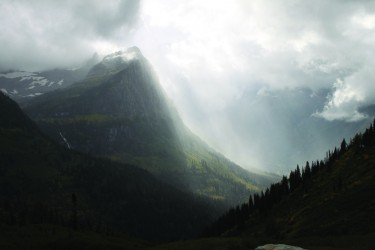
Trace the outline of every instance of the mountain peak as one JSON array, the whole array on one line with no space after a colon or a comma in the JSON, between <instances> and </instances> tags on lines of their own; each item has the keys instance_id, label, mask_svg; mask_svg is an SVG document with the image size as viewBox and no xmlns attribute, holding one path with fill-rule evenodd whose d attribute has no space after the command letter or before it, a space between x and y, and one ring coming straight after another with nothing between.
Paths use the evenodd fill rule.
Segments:
<instances>
[{"instance_id":1,"label":"mountain peak","mask_svg":"<svg viewBox=\"0 0 375 250\"><path fill-rule=\"evenodd\" d=\"M106 62L114 60L121 60L125 62L127 62L135 59L139 59L142 55L142 54L139 48L134 46L135 47L131 47L124 51L118 51L114 53L108 55L103 58L103 62Z\"/></svg>"},{"instance_id":2,"label":"mountain peak","mask_svg":"<svg viewBox=\"0 0 375 250\"><path fill-rule=\"evenodd\" d=\"M139 48L135 46L134 46L122 51L118 51L111 54L105 56L101 62L95 65L89 73L88 76L105 75L117 72L127 67L131 62L139 60L144 58Z\"/></svg>"}]
</instances>

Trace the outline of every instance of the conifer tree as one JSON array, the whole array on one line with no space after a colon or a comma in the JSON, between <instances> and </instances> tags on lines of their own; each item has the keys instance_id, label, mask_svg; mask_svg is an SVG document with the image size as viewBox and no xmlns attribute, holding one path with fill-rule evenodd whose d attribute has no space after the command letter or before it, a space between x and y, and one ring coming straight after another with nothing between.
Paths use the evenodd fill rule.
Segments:
<instances>
[{"instance_id":1,"label":"conifer tree","mask_svg":"<svg viewBox=\"0 0 375 250\"><path fill-rule=\"evenodd\" d=\"M341 143L340 149L340 153L344 153L345 152L347 148L347 144L345 140L345 137Z\"/></svg>"},{"instance_id":2,"label":"conifer tree","mask_svg":"<svg viewBox=\"0 0 375 250\"><path fill-rule=\"evenodd\" d=\"M250 195L248 205L249 203L249 211L251 214L254 210L254 204L253 200L252 195Z\"/></svg>"}]
</instances>

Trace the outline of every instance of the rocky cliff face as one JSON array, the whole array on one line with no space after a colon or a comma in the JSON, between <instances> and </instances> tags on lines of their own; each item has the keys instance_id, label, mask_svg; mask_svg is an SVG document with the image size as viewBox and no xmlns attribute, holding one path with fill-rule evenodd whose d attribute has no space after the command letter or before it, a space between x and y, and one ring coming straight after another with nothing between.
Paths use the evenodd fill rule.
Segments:
<instances>
[{"instance_id":1,"label":"rocky cliff face","mask_svg":"<svg viewBox=\"0 0 375 250\"><path fill-rule=\"evenodd\" d=\"M119 52L106 56L103 61L93 67L89 73L87 78L92 78L96 76L100 76L113 75L101 89L100 87L95 95L95 103L90 100L86 100L91 103L83 106L85 111L116 115L120 114L130 119L143 118L152 120L166 118L169 114L164 96L151 66L141 53L138 48L134 47L124 52ZM94 93L88 93L87 96L90 96Z\"/></svg>"},{"instance_id":2,"label":"rocky cliff face","mask_svg":"<svg viewBox=\"0 0 375 250\"><path fill-rule=\"evenodd\" d=\"M178 142L169 108L151 66L137 48L131 48L126 51L112 54L107 56L98 64L93 67L84 81L80 82L63 92L57 92L35 100L26 110L31 116L37 119L39 125L56 140L65 145L69 144L71 148L96 155L109 157L115 159L135 163L133 160L138 157L148 157L160 155L169 147L178 148Z\"/></svg>"}]
</instances>

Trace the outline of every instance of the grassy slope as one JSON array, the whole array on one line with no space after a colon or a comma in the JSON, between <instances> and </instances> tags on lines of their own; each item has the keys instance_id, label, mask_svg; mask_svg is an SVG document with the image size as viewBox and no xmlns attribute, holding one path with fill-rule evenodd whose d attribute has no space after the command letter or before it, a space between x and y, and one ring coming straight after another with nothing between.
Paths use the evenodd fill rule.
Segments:
<instances>
[{"instance_id":1,"label":"grassy slope","mask_svg":"<svg viewBox=\"0 0 375 250\"><path fill-rule=\"evenodd\" d=\"M162 136L166 133L160 132L163 128L162 126L159 131L154 131L148 140L147 153L139 154L123 151L112 151L107 157L113 160L139 166L149 171L162 179L166 176L175 178L186 181L186 185L194 193L221 200L229 200L230 205L246 201L250 193L257 192L276 179L259 174L251 173L241 168L218 153L212 150L206 145L198 139L194 140L192 135L188 135L190 141L189 145L182 145L167 136ZM96 137L98 141L93 143L99 144L98 137L95 136L97 129L114 127L119 126L127 126L140 128L143 121L139 120L138 121L130 120L125 117L100 114L88 114L57 118L52 117L36 120L40 126L48 131L54 130L59 126L67 135L72 134L74 135L81 134L82 140L91 141ZM90 135L89 131L93 131Z\"/></svg>"},{"instance_id":2,"label":"grassy slope","mask_svg":"<svg viewBox=\"0 0 375 250\"><path fill-rule=\"evenodd\" d=\"M195 142L194 146L184 147L173 141L170 138L161 136L153 136L153 140L148 143L148 153L140 155L121 151L113 151L108 157L113 160L139 166L162 178L164 176L173 176L186 181L189 188L195 193L217 199L222 200L229 199L231 204L235 204L247 200L250 193L257 192L273 179L259 174L251 173L238 167L238 166L221 155L209 149L209 147L199 142ZM139 121L130 121L126 117L112 116L100 114L89 114L85 115L62 118L44 118L35 121L46 131L60 127L67 134L81 134L82 139L88 141L95 137L95 133L97 129L122 125L126 124L129 126L139 126ZM91 135L89 131L94 131Z\"/></svg>"}]
</instances>

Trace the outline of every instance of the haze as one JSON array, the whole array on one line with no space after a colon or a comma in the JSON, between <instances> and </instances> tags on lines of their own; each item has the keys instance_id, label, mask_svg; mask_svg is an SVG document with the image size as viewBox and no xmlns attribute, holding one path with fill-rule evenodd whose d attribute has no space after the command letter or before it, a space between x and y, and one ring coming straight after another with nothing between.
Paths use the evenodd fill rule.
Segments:
<instances>
[{"instance_id":1,"label":"haze","mask_svg":"<svg viewBox=\"0 0 375 250\"><path fill-rule=\"evenodd\" d=\"M186 124L204 140L234 161L245 167L283 173L294 168L297 163L324 157L324 152L338 143L342 137L350 137L371 118L371 114L363 112L363 108L373 105L375 101L374 67L375 63L375 2L362 0L302 1L262 1L200 0L178 1L167 0L117 1L113 0L103 1L26 1L2 0L0 4L0 70L30 70L37 71L58 67L73 68L78 66L95 52L102 55L136 45L153 65L167 94L175 104Z\"/></svg>"}]
</instances>

